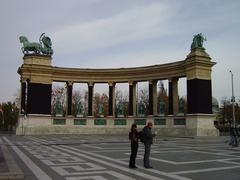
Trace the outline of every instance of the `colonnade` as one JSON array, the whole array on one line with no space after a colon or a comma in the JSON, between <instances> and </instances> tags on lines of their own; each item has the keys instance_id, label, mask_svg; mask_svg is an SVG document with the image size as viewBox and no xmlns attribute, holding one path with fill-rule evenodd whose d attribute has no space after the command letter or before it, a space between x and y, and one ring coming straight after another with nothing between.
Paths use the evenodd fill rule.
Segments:
<instances>
[{"instance_id":1,"label":"colonnade","mask_svg":"<svg viewBox=\"0 0 240 180\"><path fill-rule=\"evenodd\" d=\"M212 89L211 76L212 68L216 63L211 61L210 57L203 48L193 48L184 60L178 61L171 63L141 67L127 68L100 69L78 68L69 68L52 66L52 59L50 56L29 54L23 56L23 65L17 70L21 78L21 113L28 113L28 121L21 120L22 126L17 129L18 134L24 134L22 129L26 128L29 134L35 134L76 133L126 133L135 121L142 118L137 118L137 84L140 82L148 82L148 116L144 119L156 123L160 127L158 131L166 135L191 135L195 136L210 135L218 135L213 123L215 117L212 113ZM108 93L109 101L108 118L99 120L104 120L103 126L98 124L98 119L93 116L93 104L94 86L99 83L103 83L108 84ZM66 117L60 117L61 125L55 124L53 120L60 119L51 115L52 87L53 82L62 82L66 83L66 90L67 102ZM88 117L78 118L72 117L72 107L73 85L76 83L84 83L88 85ZM115 89L117 83L128 83L129 88L128 117L124 118L123 125L118 125L119 118L115 114ZM157 106L158 101L157 94L157 84L158 80L168 80L168 96L169 100L168 111L168 116L157 118L158 113ZM186 77L187 95L187 114L183 117L178 117L179 104L178 89L178 79ZM78 125L75 121L84 122L83 125Z\"/></svg>"},{"instance_id":2,"label":"colonnade","mask_svg":"<svg viewBox=\"0 0 240 180\"><path fill-rule=\"evenodd\" d=\"M33 94L32 89L32 84L27 81L21 81L21 109L29 114L40 113L38 108L36 113L34 108L33 110L29 105L34 106L40 102L36 100L35 101L33 96L40 96ZM176 115L179 109L178 87L178 78L173 78L168 80L169 88L168 87L169 100L168 115ZM158 116L157 102L158 104L157 91L157 86L158 80L149 80L148 83L148 106L147 115L152 116ZM129 97L128 116L133 117L137 116L137 82L133 81L128 82L129 88ZM116 106L115 100L116 100L115 96L116 82L108 82L108 93L109 97L108 102L108 117L115 117L115 104ZM66 105L67 103L66 109L67 115L70 116L72 115L72 98L73 88L74 82L66 82ZM87 116L92 117L94 113L93 111L93 107L94 85L97 83L91 82L87 83L88 87L88 107ZM48 98L48 102L49 104L49 96ZM46 107L46 103L44 107Z\"/></svg>"},{"instance_id":3,"label":"colonnade","mask_svg":"<svg viewBox=\"0 0 240 180\"><path fill-rule=\"evenodd\" d=\"M167 64L132 68L106 69L85 69L69 68L53 67L51 64L51 57L39 55L24 55L24 62L18 72L21 76L21 109L30 114L51 114L51 104L52 82L65 82L67 85L67 115L72 115L72 92L74 83L88 83L88 116L93 116L93 103L94 85L97 83L107 83L109 86L109 116L115 116L115 87L116 83L129 83L129 103L128 116L136 116L137 112L136 105L136 86L138 82L147 81L149 90L148 101L148 115L153 116L157 115L157 83L159 79L168 79L169 100L168 113L170 115L174 115L178 113L179 106L178 103L178 79L185 76L187 80L187 106L188 114L212 114L211 105L212 94L211 81L211 67L215 64L204 50L199 48L192 50L185 60Z\"/></svg>"}]
</instances>

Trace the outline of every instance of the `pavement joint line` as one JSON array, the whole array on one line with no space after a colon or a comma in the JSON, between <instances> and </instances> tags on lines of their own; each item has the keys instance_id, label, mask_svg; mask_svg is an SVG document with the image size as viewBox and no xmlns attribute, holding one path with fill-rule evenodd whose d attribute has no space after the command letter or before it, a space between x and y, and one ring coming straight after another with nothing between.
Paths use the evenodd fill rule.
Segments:
<instances>
[{"instance_id":1,"label":"pavement joint line","mask_svg":"<svg viewBox=\"0 0 240 180\"><path fill-rule=\"evenodd\" d=\"M17 164L13 157L12 156L9 152L8 148L6 146L3 142L0 136L0 147L2 150L3 155L7 166L8 168L8 172L0 172L0 179L20 179L24 178L24 174Z\"/></svg>"},{"instance_id":2,"label":"pavement joint line","mask_svg":"<svg viewBox=\"0 0 240 180\"><path fill-rule=\"evenodd\" d=\"M240 165L240 163L235 162L227 160L219 160L219 162L222 162L228 164Z\"/></svg>"},{"instance_id":3,"label":"pavement joint line","mask_svg":"<svg viewBox=\"0 0 240 180\"><path fill-rule=\"evenodd\" d=\"M66 145L61 145L61 147L57 146L54 146L55 148L60 149L67 152L74 154L78 156L82 156L86 157L86 154L91 155L87 157L94 161L100 161L100 163L103 162L108 164L112 167L115 167L121 170L127 171L128 173L132 173L136 175L140 175L138 174L135 173L142 173L137 171L132 172L130 169L114 164L110 163L111 162L104 161L100 159L93 158L93 156L107 160L118 163L119 164L123 164L121 165L127 166L128 164L127 162L121 161L104 156L89 152L88 152L71 147L65 146ZM157 174L175 179L182 180L190 180L189 178L183 177L177 175L173 175L169 173L164 172L153 169L147 169L140 167L138 167L138 169L148 171L146 172L151 172ZM153 175L152 177L148 178L152 180L156 179L155 175L154 177ZM143 177L146 178L146 175L149 176L151 176L143 173ZM76 152L81 152L81 154L80 154ZM41 139L39 139L40 141L41 143ZM156 178L158 179L160 179L160 178Z\"/></svg>"},{"instance_id":4,"label":"pavement joint line","mask_svg":"<svg viewBox=\"0 0 240 180\"><path fill-rule=\"evenodd\" d=\"M209 172L215 171L226 170L231 169L240 168L240 165L236 166L230 166L226 167L212 168L203 169L193 170L184 171L172 172L170 173L173 174L177 175L184 174L190 174L194 173Z\"/></svg>"},{"instance_id":5,"label":"pavement joint line","mask_svg":"<svg viewBox=\"0 0 240 180\"><path fill-rule=\"evenodd\" d=\"M212 162L221 162L231 164L235 166L232 166L222 167L203 169L191 170L183 171L171 172L167 174L171 174L175 175L188 174L205 172L221 171L222 170L233 169L240 168L240 163L230 161L233 160L240 159L238 155L233 155L230 153L240 153L238 150L240 148L234 148L236 149L231 148L224 150L214 149L214 147L217 148L222 147L226 147L226 145L214 145L208 146L208 144L207 144L204 146L199 146L197 147L193 145L191 146L185 143L186 145L184 148L183 144L177 144L177 143L173 146L179 148L179 151L174 151L177 152L181 152L181 150L183 150L200 153L212 155L233 157L231 158L220 159L210 160L196 161L195 162L195 163ZM190 161L188 162L174 162L177 163L178 165L183 164L192 164L194 161ZM216 151L218 152L207 152L205 148L207 148L207 150ZM103 152L101 151L91 151L90 153L97 152ZM73 151L83 151L81 150L74 148L75 150ZM163 145L167 146L169 144L167 143ZM70 149L73 147L67 147L66 148ZM66 147L63 145L59 146L62 147ZM84 152L88 154L89 152L85 152L84 150ZM170 151L165 151L167 152L162 152L165 153ZM121 161L121 159L119 159L117 160ZM123 163L127 164L127 162L125 162ZM95 155L99 156L98 154ZM41 139L40 139L38 140L43 140ZM99 144L104 144L102 143L101 143ZM107 157L105 156L104 156L102 157ZM233 152L228 152L231 151Z\"/></svg>"},{"instance_id":6,"label":"pavement joint line","mask_svg":"<svg viewBox=\"0 0 240 180\"><path fill-rule=\"evenodd\" d=\"M33 173L38 179L51 180L53 179L51 178L35 164L31 159L27 156L16 146L9 140L5 137L2 138L12 147L12 148L19 157L25 164Z\"/></svg>"},{"instance_id":7,"label":"pavement joint line","mask_svg":"<svg viewBox=\"0 0 240 180\"><path fill-rule=\"evenodd\" d=\"M132 174L143 177L150 180L164 180L162 179L161 178L150 175L140 172L136 171L132 171L131 169L123 167L124 166L120 166L116 164L115 164L99 159L89 156L88 156L85 154L80 154L74 151L68 149L63 145L60 146L62 147L56 146L52 146L56 149L59 149L69 153L73 154L77 156L83 157L94 161L99 163L104 164L108 166L113 167L115 168L129 173ZM35 141L37 141L36 139Z\"/></svg>"},{"instance_id":8,"label":"pavement joint line","mask_svg":"<svg viewBox=\"0 0 240 180\"><path fill-rule=\"evenodd\" d=\"M100 158L109 160L120 164L127 165L129 164L126 162L124 162L111 158L101 155L89 152L88 152L81 150L71 147L63 146L64 147L68 149L72 149L71 150L87 154L93 156ZM157 170L153 169L147 169L140 167L138 167L138 169L145 170L149 172L153 172L153 173L168 177L180 180L189 180L189 178L182 177L178 176L173 176L172 174Z\"/></svg>"},{"instance_id":9,"label":"pavement joint line","mask_svg":"<svg viewBox=\"0 0 240 180\"><path fill-rule=\"evenodd\" d=\"M213 155L223 156L234 157L238 158L240 156L227 154L221 153L215 153L202 151L194 150L190 150L188 151L196 152L204 154L208 154Z\"/></svg>"},{"instance_id":10,"label":"pavement joint line","mask_svg":"<svg viewBox=\"0 0 240 180\"><path fill-rule=\"evenodd\" d=\"M177 162L165 160L153 158L150 158L157 161L159 161L164 162L176 165L187 164L199 163L210 162L219 162L219 161L221 162L223 160L233 160L229 158L227 159L223 159L211 160L195 161L181 162ZM200 151L193 150L189 149L186 150L189 151L201 153L204 153L214 155L223 155L225 154L219 153L211 153ZM201 170L195 170L198 171L203 171ZM144 156L140 156L138 157L142 157ZM178 152L180 152L179 150ZM236 157L235 155L234 157Z\"/></svg>"},{"instance_id":11,"label":"pavement joint line","mask_svg":"<svg viewBox=\"0 0 240 180\"><path fill-rule=\"evenodd\" d=\"M93 145L83 144L83 146L92 148L99 149L103 150L105 148L95 146Z\"/></svg>"},{"instance_id":12,"label":"pavement joint line","mask_svg":"<svg viewBox=\"0 0 240 180\"><path fill-rule=\"evenodd\" d=\"M202 150L204 149L196 148L192 148L186 147L178 146L176 147L180 147L184 149L185 150L195 152L206 154L217 155L227 156L236 157L240 157L236 155L227 154L222 152L221 153L217 152L219 153L210 152L206 152Z\"/></svg>"}]
</instances>

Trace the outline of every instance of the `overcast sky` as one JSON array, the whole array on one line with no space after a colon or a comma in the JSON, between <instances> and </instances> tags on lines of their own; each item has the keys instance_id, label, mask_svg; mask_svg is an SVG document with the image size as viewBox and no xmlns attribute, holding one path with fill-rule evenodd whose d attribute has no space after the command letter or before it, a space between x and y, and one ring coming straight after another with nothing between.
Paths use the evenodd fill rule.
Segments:
<instances>
[{"instance_id":1,"label":"overcast sky","mask_svg":"<svg viewBox=\"0 0 240 180\"><path fill-rule=\"evenodd\" d=\"M133 67L167 63L185 59L190 50L193 35L201 32L207 37L207 41L204 43L207 53L209 53L213 61L217 62L212 71L212 82L213 96L220 100L224 97L230 98L231 94L231 77L229 71L230 69L234 74L235 98L240 99L240 0L199 0L195 1L191 0L68 0L24 0L20 1L16 0L0 0L0 34L1 38L0 43L0 81L1 85L0 90L0 102L12 101L15 94L19 91L20 85L20 77L17 73L17 69L21 66L23 55L21 51L21 45L18 39L20 35L26 35L30 41L38 42L39 37L43 31L52 39L54 53L53 56L53 65L67 67L92 68Z\"/></svg>"}]
</instances>

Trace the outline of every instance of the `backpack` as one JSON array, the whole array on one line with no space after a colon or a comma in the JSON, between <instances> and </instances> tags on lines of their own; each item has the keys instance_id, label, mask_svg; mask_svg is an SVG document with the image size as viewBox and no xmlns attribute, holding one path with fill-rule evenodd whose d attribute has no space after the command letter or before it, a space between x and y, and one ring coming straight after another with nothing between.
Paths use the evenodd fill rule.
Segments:
<instances>
[{"instance_id":1,"label":"backpack","mask_svg":"<svg viewBox=\"0 0 240 180\"><path fill-rule=\"evenodd\" d=\"M142 143L144 143L145 140L143 131L140 131L139 134L139 138Z\"/></svg>"}]
</instances>

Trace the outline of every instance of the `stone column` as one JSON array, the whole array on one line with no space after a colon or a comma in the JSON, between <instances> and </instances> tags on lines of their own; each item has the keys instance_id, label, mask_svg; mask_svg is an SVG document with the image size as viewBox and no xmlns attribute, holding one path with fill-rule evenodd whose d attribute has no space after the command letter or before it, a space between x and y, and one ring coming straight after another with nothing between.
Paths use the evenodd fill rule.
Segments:
<instances>
[{"instance_id":1,"label":"stone column","mask_svg":"<svg viewBox=\"0 0 240 180\"><path fill-rule=\"evenodd\" d=\"M148 110L148 115L150 115L150 116L155 114L156 116L157 114L157 81L153 80L149 81L149 97L148 101L149 105Z\"/></svg>"},{"instance_id":2,"label":"stone column","mask_svg":"<svg viewBox=\"0 0 240 180\"><path fill-rule=\"evenodd\" d=\"M196 48L191 51L191 53L187 56L186 60L186 64L187 84L187 104L188 114L212 114L212 97L211 76L211 68L215 63L210 61L212 60L211 59L204 49L200 48Z\"/></svg>"},{"instance_id":3,"label":"stone column","mask_svg":"<svg viewBox=\"0 0 240 180\"><path fill-rule=\"evenodd\" d=\"M93 116L93 99L94 87L94 83L93 82L89 82L88 85L88 116Z\"/></svg>"},{"instance_id":4,"label":"stone column","mask_svg":"<svg viewBox=\"0 0 240 180\"><path fill-rule=\"evenodd\" d=\"M71 116L72 114L72 96L73 82L67 82L67 115Z\"/></svg>"},{"instance_id":5,"label":"stone column","mask_svg":"<svg viewBox=\"0 0 240 180\"><path fill-rule=\"evenodd\" d=\"M176 115L178 114L179 110L179 102L178 87L178 78L174 78L172 79L173 87L173 114Z\"/></svg>"},{"instance_id":6,"label":"stone column","mask_svg":"<svg viewBox=\"0 0 240 180\"><path fill-rule=\"evenodd\" d=\"M26 83L28 83L24 80L21 80L21 114L24 114L26 111Z\"/></svg>"},{"instance_id":7,"label":"stone column","mask_svg":"<svg viewBox=\"0 0 240 180\"><path fill-rule=\"evenodd\" d=\"M45 84L39 83L29 82L27 88L27 114L41 114L50 115L51 113L51 100L52 84Z\"/></svg>"},{"instance_id":8,"label":"stone column","mask_svg":"<svg viewBox=\"0 0 240 180\"><path fill-rule=\"evenodd\" d=\"M169 115L174 115L178 114L179 107L179 103L178 88L178 78L172 78L170 79L169 80Z\"/></svg>"},{"instance_id":9,"label":"stone column","mask_svg":"<svg viewBox=\"0 0 240 180\"><path fill-rule=\"evenodd\" d=\"M155 81L152 81L152 87L153 91L152 89L153 93L153 115L157 115L158 114L157 111L157 105L158 101L157 92L157 85L158 81L157 80L153 80Z\"/></svg>"},{"instance_id":10,"label":"stone column","mask_svg":"<svg viewBox=\"0 0 240 180\"><path fill-rule=\"evenodd\" d=\"M115 116L115 83L111 82L107 83L109 84L109 103L108 101L109 105L109 111L108 115L111 116Z\"/></svg>"},{"instance_id":11,"label":"stone column","mask_svg":"<svg viewBox=\"0 0 240 180\"><path fill-rule=\"evenodd\" d=\"M136 116L136 82L131 81L130 83L129 81L129 107L128 111L129 109L128 115L131 116Z\"/></svg>"},{"instance_id":12,"label":"stone column","mask_svg":"<svg viewBox=\"0 0 240 180\"><path fill-rule=\"evenodd\" d=\"M168 113L169 115L173 115L173 86L172 79L169 79L168 82Z\"/></svg>"}]
</instances>

